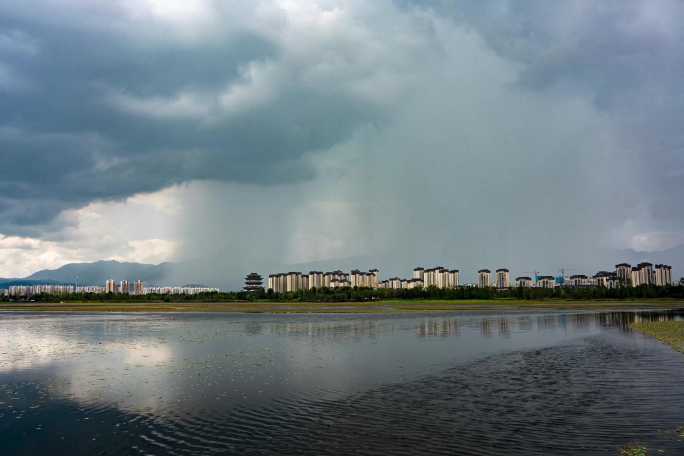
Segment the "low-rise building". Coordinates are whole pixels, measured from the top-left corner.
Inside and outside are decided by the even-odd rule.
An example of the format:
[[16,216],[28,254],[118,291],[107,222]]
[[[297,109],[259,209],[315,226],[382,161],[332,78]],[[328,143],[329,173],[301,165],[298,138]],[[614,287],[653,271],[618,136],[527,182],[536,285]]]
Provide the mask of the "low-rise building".
[[582,274],[571,275],[568,282],[568,286],[576,288],[588,287],[592,285],[592,281],[586,275]]
[[540,276],[537,281],[537,287],[540,288],[555,288],[555,278],[552,276]]
[[613,272],[604,271],[600,271],[593,276],[594,286],[605,288],[617,288],[620,283],[617,274]]
[[516,285],[519,287],[524,288],[528,288],[532,287],[533,283],[532,278],[527,276],[518,276],[520,277],[516,277]]
[[422,288],[423,286],[423,280],[418,278],[408,279],[407,288],[409,289]]

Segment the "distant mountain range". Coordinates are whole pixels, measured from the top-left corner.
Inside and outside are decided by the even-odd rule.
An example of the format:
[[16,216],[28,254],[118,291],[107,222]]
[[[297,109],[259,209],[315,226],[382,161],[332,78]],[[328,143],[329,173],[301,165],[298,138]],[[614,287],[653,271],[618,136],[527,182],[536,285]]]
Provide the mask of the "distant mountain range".
[[109,279],[134,281],[139,279],[150,285],[156,284],[163,285],[167,277],[171,275],[176,266],[174,263],[162,263],[158,265],[112,261],[99,261],[91,263],[72,263],[53,270],[41,270],[25,278],[19,279],[0,279],[0,288],[5,288],[12,285],[25,285],[39,283],[43,284],[56,283],[87,285],[104,285],[105,281]]

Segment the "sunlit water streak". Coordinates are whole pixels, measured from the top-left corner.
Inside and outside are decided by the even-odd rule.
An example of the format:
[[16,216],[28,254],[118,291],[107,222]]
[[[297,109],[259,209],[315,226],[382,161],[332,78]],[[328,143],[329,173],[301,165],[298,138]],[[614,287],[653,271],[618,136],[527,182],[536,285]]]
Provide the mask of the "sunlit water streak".
[[560,313],[505,314],[507,315],[325,316],[147,315],[84,315],[0,314],[0,454],[332,454],[391,454],[538,455],[615,454],[620,446],[636,441],[669,454],[684,454],[684,445],[677,429],[684,424],[684,356],[627,328],[636,319],[680,319],[674,312]]

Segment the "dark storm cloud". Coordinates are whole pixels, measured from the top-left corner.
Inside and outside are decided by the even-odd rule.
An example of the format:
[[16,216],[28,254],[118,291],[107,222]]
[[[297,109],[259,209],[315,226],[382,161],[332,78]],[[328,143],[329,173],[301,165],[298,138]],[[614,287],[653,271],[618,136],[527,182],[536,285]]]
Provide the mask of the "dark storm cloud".
[[[94,200],[116,199],[195,180],[223,181],[228,191],[246,183],[250,193],[270,187],[259,199],[265,208],[305,206],[323,187],[332,201],[330,235],[319,243],[340,245],[329,257],[349,251],[348,242],[337,242],[339,220],[359,209],[355,240],[376,231],[389,252],[420,239],[441,239],[457,250],[483,226],[506,226],[488,236],[507,240],[487,243],[493,262],[508,242],[533,251],[539,239],[568,246],[568,258],[577,244],[589,246],[612,229],[631,223],[634,233],[684,232],[680,195],[684,193],[684,134],[681,128],[684,106],[680,82],[684,69],[684,47],[681,29],[684,7],[679,1],[624,0],[551,2],[547,0],[423,1],[222,2],[207,0],[162,2],[27,0],[0,3],[0,162],[6,170],[0,182],[0,233],[38,234],[63,209],[82,206]],[[206,214],[226,213],[221,226],[229,224],[240,203],[220,196],[207,206]],[[207,24],[193,25],[186,7],[209,10]],[[526,237],[532,215],[550,228],[540,235]],[[304,181],[316,183],[301,194],[283,190]],[[417,214],[414,228],[400,218],[407,208]],[[152,4],[163,9],[161,23],[148,14]],[[332,163],[324,183],[316,182],[327,159]],[[232,236],[248,239],[254,228],[247,225]],[[478,224],[462,223],[462,213],[475,214]],[[217,242],[213,233],[202,238],[213,251]],[[360,195],[341,191],[344,180]],[[494,201],[502,206],[491,214],[486,210]],[[428,247],[414,245],[415,253],[430,251]],[[382,209],[361,209],[370,201]],[[469,258],[482,257],[472,246]],[[310,238],[321,228],[312,223]],[[227,246],[226,257],[240,248]],[[188,227],[188,240],[198,230]],[[254,253],[268,259],[267,250]]]
[[[325,91],[294,79],[267,96],[269,100],[227,112],[215,100],[232,85],[249,84],[243,69],[251,64],[278,61],[278,43],[244,30],[209,40],[186,40],[133,38],[115,29],[78,27],[68,22],[33,21],[11,15],[0,20],[0,36],[7,45],[0,47],[0,63],[10,69],[18,85],[0,87],[0,163],[14,170],[3,175],[0,233],[26,233],[35,225],[48,221],[65,208],[78,207],[94,200],[122,198],[138,193],[158,190],[173,184],[201,179],[254,183],[267,185],[309,179],[313,172],[301,156],[343,141],[358,125],[383,118],[377,107],[333,88]],[[172,104],[182,93],[190,94],[190,106]],[[36,48],[32,53],[20,47],[30,45]]]

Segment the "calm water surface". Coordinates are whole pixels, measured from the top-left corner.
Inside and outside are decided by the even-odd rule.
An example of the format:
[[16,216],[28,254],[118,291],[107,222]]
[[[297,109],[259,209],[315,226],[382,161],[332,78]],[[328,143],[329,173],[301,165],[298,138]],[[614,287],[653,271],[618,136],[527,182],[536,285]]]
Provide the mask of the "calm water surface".
[[414,454],[484,455],[615,455],[624,444],[640,442],[659,454],[684,455],[684,356],[627,328],[634,319],[682,319],[677,312],[557,313],[394,316],[241,316],[221,314],[108,315],[0,314],[0,454],[180,454],[250,454],[359,455]]

